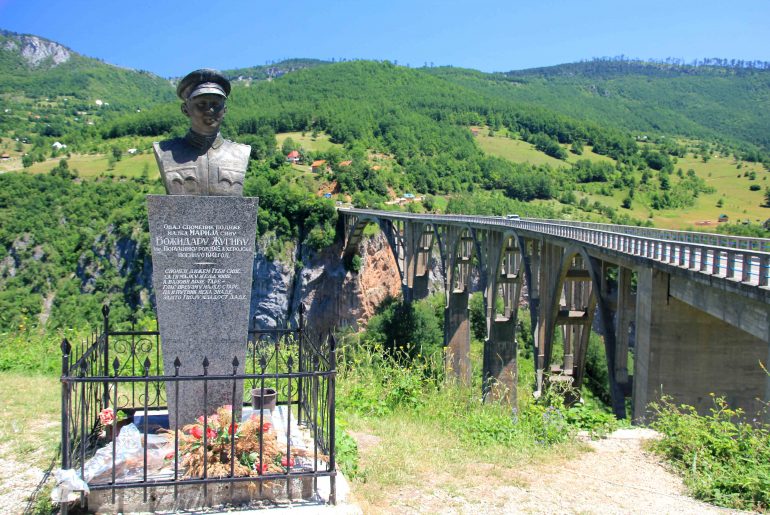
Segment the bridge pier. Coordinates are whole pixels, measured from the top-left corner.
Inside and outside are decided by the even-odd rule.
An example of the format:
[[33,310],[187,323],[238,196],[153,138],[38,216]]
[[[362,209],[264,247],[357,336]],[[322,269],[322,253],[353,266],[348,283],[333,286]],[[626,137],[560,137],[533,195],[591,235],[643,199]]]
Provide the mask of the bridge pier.
[[444,324],[445,328],[445,344],[447,356],[447,375],[465,385],[471,385],[469,300],[470,290],[469,284],[474,252],[474,240],[469,231],[463,228],[450,226],[446,230],[444,235],[445,243],[445,285],[446,303]]
[[518,313],[518,305],[521,294],[523,257],[520,242],[515,235],[508,233],[492,232],[486,236],[484,253],[486,257],[484,298],[487,335],[485,342],[483,357],[484,398],[506,401],[515,407],[518,401],[517,392],[518,372],[516,330]]
[[429,276],[434,238],[434,229],[432,224],[407,221],[404,227],[405,254],[404,287],[404,301],[409,302],[426,298],[429,293]]
[[[692,405],[701,413],[707,413],[714,406],[711,395],[724,396],[731,407],[743,409],[750,421],[763,406],[762,401],[770,402],[770,379],[758,363],[767,363],[770,346],[767,342],[686,303],[669,294],[671,276],[663,271],[652,268],[643,268],[638,271],[633,393],[633,417],[635,422],[646,422],[650,416],[648,404],[659,399],[661,395],[671,395],[676,404],[683,403]],[[764,392],[764,399],[758,399],[758,392]],[[729,298],[723,297],[723,302],[729,302]]]

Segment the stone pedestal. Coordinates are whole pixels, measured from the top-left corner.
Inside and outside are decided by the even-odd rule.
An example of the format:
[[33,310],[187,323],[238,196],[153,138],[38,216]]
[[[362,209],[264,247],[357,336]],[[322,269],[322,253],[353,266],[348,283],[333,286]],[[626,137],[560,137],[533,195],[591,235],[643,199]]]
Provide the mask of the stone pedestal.
[[[165,374],[173,376],[177,357],[181,363],[179,376],[204,376],[204,357],[209,361],[208,375],[233,375],[233,358],[238,360],[238,373],[242,373],[245,361],[257,211],[257,198],[198,196],[174,196],[148,195],[148,208],[153,267],[153,279]],[[241,381],[223,380],[206,382],[207,394],[204,404],[204,380],[178,382],[179,395],[177,399],[175,381],[167,381],[166,386],[171,429],[193,422],[205,409],[210,414],[219,406],[233,404],[239,411],[242,404],[243,385]]]

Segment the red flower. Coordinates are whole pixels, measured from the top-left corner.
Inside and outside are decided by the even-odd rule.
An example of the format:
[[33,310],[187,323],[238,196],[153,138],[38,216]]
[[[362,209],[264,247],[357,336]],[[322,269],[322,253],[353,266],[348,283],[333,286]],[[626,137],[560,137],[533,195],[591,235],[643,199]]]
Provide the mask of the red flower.
[[114,414],[112,408],[105,408],[100,411],[99,415],[100,423],[105,426],[112,424],[115,419]]
[[230,424],[228,431],[228,434],[232,435],[237,431],[238,427],[238,425],[236,424]]
[[262,474],[264,474],[268,472],[269,465],[266,463],[265,463],[260,466],[259,464],[255,464],[255,466],[256,470]]
[[294,458],[291,458],[289,461],[285,456],[281,458],[281,465],[285,467],[290,466],[294,466],[295,460],[294,462]]
[[165,460],[172,460],[174,457],[174,451],[167,453],[164,457]]
[[[191,428],[191,434],[194,438],[199,439],[203,439],[203,427],[196,425]],[[206,432],[207,438],[212,439],[216,437],[216,433],[213,429],[209,427]]]

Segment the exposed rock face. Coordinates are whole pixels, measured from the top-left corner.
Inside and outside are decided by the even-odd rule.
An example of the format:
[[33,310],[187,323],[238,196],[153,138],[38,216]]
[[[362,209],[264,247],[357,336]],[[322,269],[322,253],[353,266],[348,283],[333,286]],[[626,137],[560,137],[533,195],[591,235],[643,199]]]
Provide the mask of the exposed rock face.
[[[323,333],[337,327],[350,327],[357,328],[372,316],[377,306],[386,298],[399,295],[402,288],[395,262],[384,238],[380,235],[362,243],[361,252],[364,259],[362,268],[359,273],[347,272],[341,259],[342,248],[340,242],[319,252],[308,249],[295,249],[294,257],[290,262],[268,261],[260,251],[254,265],[251,313],[255,327],[265,329],[280,327],[297,321],[300,305],[306,308],[305,319],[314,334]],[[295,272],[295,264],[298,257],[305,265],[300,272]],[[258,243],[260,250],[266,246],[263,241]]]
[[270,329],[284,326],[289,315],[288,309],[290,295],[295,274],[294,269],[294,259],[287,263],[279,261],[270,261],[265,258],[265,251],[268,241],[260,238],[257,242],[257,257],[254,262],[253,270],[250,314],[254,328],[265,329]]
[[2,279],[16,276],[17,271],[23,264],[26,251],[32,243],[32,239],[30,233],[25,233],[15,239],[8,250],[8,254],[0,263],[0,280]]
[[4,45],[4,49],[11,51],[18,51],[30,67],[36,67],[50,59],[51,66],[56,66],[66,62],[71,58],[71,54],[68,49],[57,43],[34,36],[30,35],[13,35],[5,33],[9,38]]
[[373,315],[377,306],[386,298],[398,296],[401,291],[401,282],[393,256],[383,235],[379,234],[375,237],[362,242],[360,251],[363,258],[363,265],[358,274],[346,271],[340,258],[343,249],[339,243],[316,254],[303,257],[303,261],[310,265],[300,273],[296,286],[295,301],[292,306],[293,315],[298,311],[300,302],[305,305],[307,312],[307,319],[314,332],[322,333],[336,327],[350,327],[357,329]]
[[[334,328],[347,327],[358,329],[365,325],[383,300],[401,295],[401,281],[395,260],[384,236],[379,232],[375,237],[362,241],[359,251],[363,259],[361,270],[357,273],[347,271],[341,258],[342,250],[340,242],[319,252],[300,247],[289,248],[282,260],[267,260],[265,253],[270,241],[264,238],[257,241],[257,256],[254,260],[252,294],[250,313],[253,326],[262,330],[296,324],[301,304],[305,307],[307,324],[314,334],[322,334]],[[81,294],[94,293],[99,286],[99,279],[112,270],[125,279],[124,290],[109,292],[123,295],[128,305],[136,308],[147,307],[154,304],[152,285],[152,267],[149,249],[140,244],[140,235],[118,236],[110,225],[105,232],[95,237],[89,248],[80,254],[74,274],[79,280]],[[0,283],[3,277],[13,277],[25,259],[42,259],[45,252],[27,235],[17,238],[0,264]],[[40,320],[44,324],[51,314],[55,292],[41,293],[41,307]],[[431,273],[432,290],[441,287],[440,267],[434,267]],[[299,259],[305,265],[300,270],[296,265]]]

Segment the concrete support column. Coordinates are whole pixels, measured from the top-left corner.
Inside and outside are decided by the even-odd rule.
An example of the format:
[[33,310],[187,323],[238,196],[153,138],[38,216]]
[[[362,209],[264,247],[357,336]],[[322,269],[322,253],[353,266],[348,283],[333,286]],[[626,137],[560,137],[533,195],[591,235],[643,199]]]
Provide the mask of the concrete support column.
[[[648,404],[659,399],[661,395],[671,395],[675,402],[692,405],[702,414],[714,406],[710,393],[725,397],[730,406],[743,409],[751,420],[763,406],[762,401],[770,401],[770,379],[760,366],[760,362],[767,364],[770,350],[769,343],[669,295],[670,275],[662,271],[647,268],[638,270],[636,322],[636,343],[633,388],[633,419],[638,422],[645,422],[649,417]],[[765,398],[757,399],[763,393]]]
[[537,281],[539,294],[537,319],[534,331],[536,370],[536,391],[541,392],[543,387],[544,376],[550,365],[552,351],[549,335],[549,325],[555,316],[553,309],[554,301],[553,296],[562,294],[556,291],[556,286],[559,279],[560,268],[564,253],[564,248],[543,241],[540,245],[539,258],[537,262],[538,277]]
[[472,238],[467,230],[459,227],[449,226],[444,234],[444,260],[446,299],[444,330],[444,337],[447,356],[446,363],[448,376],[468,386],[471,382],[470,351],[470,326],[468,306],[469,302],[469,288],[468,284],[474,247]]
[[448,304],[445,310],[445,337],[447,357],[448,375],[466,386],[471,384],[470,347],[470,326],[468,305],[469,301],[469,292],[465,290],[457,292],[449,292],[448,297]]
[[632,281],[632,272],[629,268],[619,267],[618,271],[616,319],[616,326],[615,330],[616,340],[616,348],[614,365],[616,381],[622,385],[629,383],[628,359],[629,337],[630,325],[633,321],[635,309],[634,302],[634,298],[631,291]]
[[[499,233],[491,233],[486,238],[484,251],[486,266],[484,272],[486,276],[484,295],[486,318],[487,336],[484,347],[483,362],[484,398],[503,400],[517,407],[517,350],[515,336],[519,302],[521,290],[521,276],[522,252],[515,237]],[[498,313],[498,301],[502,306],[502,311]]]

